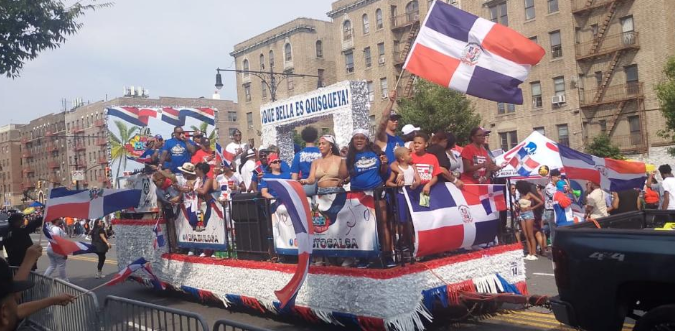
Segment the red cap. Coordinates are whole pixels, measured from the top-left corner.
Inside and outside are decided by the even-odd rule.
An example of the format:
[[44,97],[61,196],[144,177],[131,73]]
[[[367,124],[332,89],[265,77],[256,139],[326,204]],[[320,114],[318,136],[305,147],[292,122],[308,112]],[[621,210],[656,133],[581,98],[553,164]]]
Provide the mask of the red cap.
[[276,160],[279,160],[279,158],[278,154],[274,153],[270,153],[272,154],[269,154],[267,158],[268,162],[269,163],[270,163]]

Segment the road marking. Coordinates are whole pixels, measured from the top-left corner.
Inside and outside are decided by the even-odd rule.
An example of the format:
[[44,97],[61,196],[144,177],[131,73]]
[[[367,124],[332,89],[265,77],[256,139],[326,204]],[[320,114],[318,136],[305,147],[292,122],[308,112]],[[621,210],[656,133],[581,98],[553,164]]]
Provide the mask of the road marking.
[[554,275],[555,274],[547,273],[533,273],[533,275],[544,276],[549,276],[553,277]]
[[[566,327],[569,329],[561,329],[564,330],[577,330],[575,329],[571,329],[563,324],[557,321],[553,313],[543,313],[524,311],[517,311],[502,315],[498,315],[494,318],[499,319],[502,317],[507,319],[520,320],[535,321],[550,324],[561,327]],[[622,331],[631,331],[635,324],[629,323],[625,323]]]
[[506,317],[503,315],[499,316],[495,316],[489,320],[485,320],[485,322],[489,322],[492,320],[503,322],[515,325],[523,325],[532,327],[543,328],[550,330],[553,326],[554,330],[576,331],[576,329],[571,328],[559,323],[547,322],[532,320],[523,319],[511,317]]
[[127,326],[143,331],[155,331],[154,329],[140,325],[134,322],[128,321],[127,324]]

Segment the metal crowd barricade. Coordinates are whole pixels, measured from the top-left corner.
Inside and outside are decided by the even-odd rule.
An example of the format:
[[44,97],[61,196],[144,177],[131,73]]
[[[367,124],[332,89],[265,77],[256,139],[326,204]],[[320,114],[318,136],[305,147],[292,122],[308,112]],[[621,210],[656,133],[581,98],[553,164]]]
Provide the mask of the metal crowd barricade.
[[54,279],[31,272],[29,279],[35,284],[33,288],[23,292],[21,302],[27,302],[46,298],[66,293],[80,297],[72,303],[65,306],[51,306],[41,310],[29,316],[24,322],[24,326],[39,330],[58,331],[83,331],[96,330],[100,329],[98,316],[99,312],[98,300],[94,293],[75,285],[66,282],[59,279]]
[[148,303],[133,300],[114,296],[109,296],[105,298],[103,330],[108,331],[145,330],[155,330],[170,331],[174,330],[189,331],[209,331],[208,324],[201,315],[194,313]]
[[215,322],[213,329],[213,331],[271,331],[268,329],[262,328],[246,324],[228,320],[222,319]]
[[232,231],[236,257],[240,259],[253,260],[268,260],[274,255],[273,244],[273,236],[270,207],[270,200],[259,197],[257,194],[241,193],[232,196],[231,209]]

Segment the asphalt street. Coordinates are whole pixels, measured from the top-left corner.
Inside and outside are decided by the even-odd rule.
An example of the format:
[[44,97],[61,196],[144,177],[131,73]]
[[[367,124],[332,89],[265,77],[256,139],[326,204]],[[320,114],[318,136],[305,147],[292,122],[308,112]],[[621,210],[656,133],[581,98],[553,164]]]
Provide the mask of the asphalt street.
[[[118,285],[100,288],[95,291],[100,307],[104,307],[105,296],[113,295],[188,311],[199,313],[212,325],[217,319],[225,319],[245,323],[272,330],[345,330],[342,328],[320,325],[312,325],[295,320],[282,320],[275,316],[256,314],[250,311],[236,311],[228,310],[213,304],[203,304],[187,295],[158,292],[140,285],[134,282],[126,282]],[[432,330],[574,330],[558,323],[551,312],[545,309],[536,307],[531,309],[513,311],[503,310],[498,314],[487,318],[473,319],[459,323],[438,320],[428,327]],[[86,289],[92,289],[108,280],[118,271],[115,253],[115,245],[107,257],[103,272],[107,276],[103,279],[95,279],[97,256],[91,255],[72,256],[68,258],[67,273],[71,282]],[[531,294],[547,295],[551,296],[557,294],[552,269],[552,261],[541,256],[538,261],[526,261],[527,277],[528,288]],[[48,260],[45,256],[38,261],[38,272],[44,272],[48,265]],[[632,325],[626,324],[623,330],[630,330]],[[37,243],[37,234],[33,239]],[[43,240],[42,245],[46,248],[46,244]],[[114,244],[114,239],[110,241]]]

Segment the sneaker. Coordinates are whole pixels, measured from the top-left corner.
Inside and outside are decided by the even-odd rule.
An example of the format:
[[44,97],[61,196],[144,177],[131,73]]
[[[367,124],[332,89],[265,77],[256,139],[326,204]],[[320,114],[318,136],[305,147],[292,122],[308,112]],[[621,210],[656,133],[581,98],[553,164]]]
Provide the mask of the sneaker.
[[357,268],[362,269],[368,268],[371,264],[369,261],[365,260],[359,260],[357,266]]
[[391,268],[396,266],[397,265],[393,259],[394,258],[386,258],[384,263],[386,268]]
[[532,261],[537,260],[538,260],[538,257],[535,255],[529,255],[531,256],[531,260],[534,260]]
[[527,261],[532,260],[531,257],[531,255],[526,255],[524,258],[524,260],[529,260]]
[[356,263],[356,259],[351,257],[347,258],[345,258],[341,265],[343,267],[353,267]]
[[214,253],[213,255],[212,253],[211,258],[217,258],[217,257]]
[[204,253],[202,253],[198,256],[201,257],[206,257],[206,254]]
[[101,271],[98,271],[96,275],[96,279],[98,279],[103,278],[102,273]]
[[193,256],[194,254],[194,252],[193,251],[189,251],[187,255],[189,256]]

